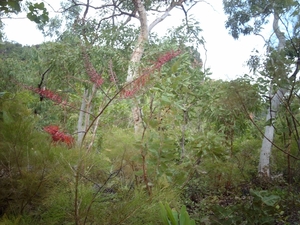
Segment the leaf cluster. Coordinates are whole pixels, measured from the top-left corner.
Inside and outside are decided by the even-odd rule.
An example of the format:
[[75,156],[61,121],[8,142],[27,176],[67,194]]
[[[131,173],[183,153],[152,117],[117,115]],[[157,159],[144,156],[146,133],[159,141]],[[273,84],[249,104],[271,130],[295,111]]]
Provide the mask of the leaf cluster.
[[11,0],[7,1],[1,1],[0,4],[0,12],[2,12],[6,14],[11,13],[17,13],[21,11],[21,7],[20,4],[22,0]]
[[164,204],[160,202],[160,205],[162,217],[165,225],[195,225],[195,221],[191,219],[190,218],[185,206],[182,206],[182,207],[179,214],[176,210],[171,210],[170,206],[168,204]]
[[275,12],[279,14],[285,13],[289,11],[293,6],[297,5],[297,1],[289,0],[284,1],[276,0],[269,1],[263,0],[224,0],[223,3],[224,8],[224,12],[229,16],[224,26],[229,29],[229,33],[234,37],[232,38],[238,39],[240,35],[248,35],[252,33],[259,34],[263,27],[263,26],[267,24],[269,15]]

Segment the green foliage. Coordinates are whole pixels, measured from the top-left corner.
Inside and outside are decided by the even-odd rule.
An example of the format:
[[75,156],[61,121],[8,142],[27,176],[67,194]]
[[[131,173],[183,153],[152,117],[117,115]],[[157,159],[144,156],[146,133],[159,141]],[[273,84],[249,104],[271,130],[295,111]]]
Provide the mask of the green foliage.
[[28,19],[37,23],[47,23],[49,20],[49,14],[43,2],[39,3],[34,3],[29,2],[28,5],[29,12],[27,13],[27,17]]
[[195,225],[195,221],[191,219],[190,218],[185,206],[182,206],[182,207],[179,213],[177,211],[173,210],[171,210],[170,206],[166,203],[164,204],[160,202],[159,205],[160,205],[162,220],[163,220],[163,224],[168,225]]
[[2,78],[0,82],[0,89],[13,92],[19,89],[18,82],[26,83],[30,83],[35,79],[36,71],[39,71],[40,68],[38,64],[37,55],[37,46],[30,47],[21,45],[16,43],[4,42],[0,44],[0,53],[1,51],[0,62],[1,68],[0,70],[2,74]]
[[215,212],[214,220],[216,224],[220,223],[225,224],[274,224],[276,220],[275,218],[280,214],[280,207],[278,204],[280,200],[280,197],[271,193],[267,191],[260,191],[250,190],[250,199],[248,196],[245,200],[240,200],[240,203],[225,207],[223,206],[216,206],[213,211]]
[[[110,224],[118,224],[123,223],[138,224],[142,221],[146,224],[156,224],[159,213],[158,201],[174,199],[175,193],[167,187],[163,190],[157,187],[153,187],[153,196],[150,198],[143,188],[131,183],[130,178],[126,177],[131,172],[134,178],[135,171],[129,172],[125,170],[135,158],[132,137],[128,131],[114,132],[111,145],[105,142],[103,153],[94,153],[86,154],[79,149],[66,149],[63,145],[51,146],[47,137],[33,123],[34,117],[30,110],[26,109],[24,93],[14,96],[5,93],[1,94],[1,110],[0,133],[1,141],[0,150],[1,169],[2,173],[1,180],[1,221],[5,224],[69,224],[75,221],[85,224],[93,223]],[[120,156],[120,150],[129,149],[126,155]],[[75,209],[74,202],[80,202]],[[105,156],[106,151],[113,153]],[[76,217],[73,211],[77,212]]]
[[291,9],[291,8],[298,5],[298,2],[293,0],[285,0],[287,1],[275,0],[271,1],[263,0],[245,1],[241,0],[223,0],[224,10],[225,14],[227,14],[228,18],[226,22],[225,27],[229,29],[230,34],[237,40],[241,34],[246,35],[253,33],[257,34],[262,30],[264,25],[266,25],[269,21],[268,16],[275,11],[279,14],[288,13]]
[[0,158],[1,162],[1,170],[3,173],[1,177],[1,214],[6,213],[11,213],[16,214],[26,212],[40,204],[43,198],[47,192],[45,187],[51,183],[49,171],[49,167],[52,166],[52,154],[47,144],[47,137],[34,127],[34,119],[31,111],[26,108],[26,99],[22,93],[14,95],[7,94],[1,97],[0,102],[1,115],[0,128],[0,136],[1,142],[0,146],[1,152]]
[[[48,22],[49,19],[48,14],[49,14],[43,2],[39,3],[26,2],[29,12],[27,13],[27,17],[28,19],[37,23],[44,23]],[[21,4],[22,0],[9,0],[7,1],[1,1],[0,4],[0,12],[5,14],[14,13],[16,14],[22,11],[22,7]]]
[[22,0],[11,0],[7,1],[1,1],[0,4],[0,12],[3,12],[7,14],[7,13],[11,13],[12,12],[17,13],[21,11],[21,7],[20,4]]
[[[284,172],[279,181],[261,180],[256,177],[261,135],[257,129],[263,127],[265,115],[261,113],[262,104],[261,95],[270,79],[287,87],[291,84],[290,80],[281,77],[291,71],[292,59],[296,56],[291,43],[284,52],[269,51],[268,59],[262,63],[254,57],[252,63],[263,78],[255,83],[250,79],[238,79],[226,82],[207,79],[207,71],[202,71],[202,63],[198,47],[204,40],[199,38],[201,30],[197,21],[190,17],[177,27],[170,30],[167,37],[161,38],[152,33],[140,63],[139,74],[145,74],[163,53],[180,50],[181,54],[151,74],[148,82],[134,98],[125,100],[114,96],[124,85],[133,44],[139,31],[134,26],[97,19],[105,17],[106,10],[99,11],[96,18],[79,20],[82,10],[81,6],[71,7],[70,2],[62,6],[69,9],[64,15],[64,20],[58,17],[45,24],[48,15],[42,2],[29,5],[29,17],[37,22],[44,33],[58,36],[57,42],[48,42],[38,46],[24,47],[17,44],[5,43],[1,45],[0,70],[3,78],[0,82],[0,224],[170,224],[290,224],[299,222],[298,208],[299,164],[297,160],[289,158],[280,152],[273,153],[272,168],[274,172]],[[267,1],[225,1],[226,12],[230,15],[228,26],[232,28],[231,33],[237,37],[240,33],[258,32],[266,21],[262,16],[267,16],[272,12]],[[296,155],[298,151],[297,122],[300,118],[298,98],[293,95],[284,102],[285,108],[277,113],[281,119],[272,124],[277,127],[275,139],[284,150]],[[86,126],[91,126],[82,147],[67,149],[63,143],[51,143],[50,137],[42,131],[43,125],[58,124],[65,130],[75,131],[78,121],[81,102],[91,104],[86,109]],[[42,82],[42,87],[54,90],[69,103],[61,106],[28,91],[18,91],[26,85],[36,87]],[[143,138],[137,138],[132,130],[131,109],[134,101],[138,102],[143,112]],[[85,52],[95,70],[106,80],[99,89],[95,89],[88,76],[83,56]],[[153,6],[162,7],[171,1],[145,1],[145,7],[150,10]],[[118,7],[131,13],[133,6],[132,1],[122,1]],[[279,5],[288,7],[293,1],[275,2]],[[182,205],[181,210],[172,210],[169,205],[161,202],[167,202],[176,207]],[[100,115],[98,130],[93,122]],[[263,6],[265,12],[257,14]],[[294,90],[300,89],[296,81]],[[183,4],[193,4],[192,0]],[[85,149],[90,143],[92,148]],[[88,93],[84,100],[83,93]],[[49,68],[48,72],[41,76]]]

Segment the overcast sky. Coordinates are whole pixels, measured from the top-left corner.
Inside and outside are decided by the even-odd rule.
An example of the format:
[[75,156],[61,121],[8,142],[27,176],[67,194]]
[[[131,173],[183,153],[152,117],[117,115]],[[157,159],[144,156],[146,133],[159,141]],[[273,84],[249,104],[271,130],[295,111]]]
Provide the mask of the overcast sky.
[[[206,67],[210,67],[212,73],[211,77],[215,79],[225,79],[223,80],[233,79],[248,72],[248,68],[246,66],[246,62],[249,58],[251,52],[254,48],[261,49],[264,43],[261,37],[257,36],[252,36],[242,37],[238,40],[234,40],[228,33],[224,26],[226,18],[222,9],[222,0],[212,0],[210,5],[204,2],[199,3],[191,12],[197,20],[198,20],[203,31],[202,34],[206,42],[205,46],[207,50],[207,56]],[[41,32],[36,29],[36,24],[25,18],[23,19],[16,19],[4,20],[5,24],[6,24],[5,31],[8,40],[17,42],[24,45],[30,45],[42,43],[45,40]],[[180,22],[183,18],[175,12],[171,12],[171,16],[167,17],[165,21],[161,22],[153,31],[158,32],[165,32],[170,27]],[[51,4],[58,10],[59,0],[50,0]],[[204,49],[198,49],[200,50],[203,61],[205,60]]]

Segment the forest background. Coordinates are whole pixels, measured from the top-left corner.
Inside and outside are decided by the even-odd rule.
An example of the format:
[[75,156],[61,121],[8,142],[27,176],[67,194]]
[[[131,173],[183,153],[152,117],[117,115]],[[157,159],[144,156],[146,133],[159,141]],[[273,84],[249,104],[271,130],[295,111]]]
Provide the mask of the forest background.
[[[202,30],[201,35],[205,40],[205,49],[202,45],[198,50],[202,57],[202,60],[206,62],[206,67],[210,69],[212,74],[209,76],[213,79],[221,79],[225,80],[234,79],[241,75],[250,71],[245,62],[249,59],[249,56],[254,49],[262,50],[265,43],[264,39],[256,35],[243,36],[238,39],[233,39],[224,25],[226,20],[226,16],[223,10],[223,5],[221,0],[212,3],[199,4],[192,8],[191,13],[198,22]],[[9,41],[14,42],[14,41],[23,45],[34,45],[39,44],[45,41],[51,41],[51,37],[45,37],[34,22],[31,21],[26,18],[26,13],[23,12],[3,20],[5,24],[4,29],[4,33]],[[153,31],[163,36],[168,29],[181,22],[184,16],[179,9],[175,9],[165,20],[164,23],[160,23],[155,27]],[[60,0],[51,0],[51,7],[45,4],[50,16],[54,16],[59,14],[60,4]],[[272,31],[270,25],[266,30],[266,35],[270,35]],[[230,57],[226,57],[226,52],[231,51]],[[233,61],[237,63],[234,67],[229,64]],[[222,42],[218,40],[222,36]],[[134,23],[135,21],[130,21]]]
[[[255,35],[264,40],[265,49],[251,52],[247,63],[250,72],[230,81],[210,79],[211,71],[205,64],[205,56],[198,51],[206,46],[199,23],[190,12],[195,7],[208,2],[191,0],[165,1],[148,0],[84,2],[74,0],[61,3],[61,10],[52,18],[44,2],[9,0],[0,3],[2,29],[5,19],[24,12],[28,19],[36,23],[43,35],[52,39],[39,45],[26,46],[6,41],[3,28],[1,33],[0,86],[0,224],[299,224],[300,209],[299,194],[299,78],[299,2],[291,0],[254,0],[223,0],[224,13],[227,17],[225,26],[234,39],[238,39],[243,35]],[[154,27],[173,16],[174,9],[183,16],[182,22],[175,24],[163,35],[154,32]],[[264,28],[272,30],[267,37]],[[232,67],[238,66],[232,60]]]

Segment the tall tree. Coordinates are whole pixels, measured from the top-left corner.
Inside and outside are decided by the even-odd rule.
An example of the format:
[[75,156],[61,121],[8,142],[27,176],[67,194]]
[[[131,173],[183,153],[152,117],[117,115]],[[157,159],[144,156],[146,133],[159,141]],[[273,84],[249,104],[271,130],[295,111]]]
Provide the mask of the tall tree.
[[[130,26],[129,22],[133,19],[137,19],[139,24],[139,29],[135,43],[132,47],[132,53],[128,62],[128,67],[127,71],[126,82],[129,83],[140,76],[139,72],[141,59],[145,50],[149,35],[154,27],[165,19],[170,16],[170,12],[176,8],[180,9],[188,22],[188,11],[200,1],[189,0],[173,0],[161,1],[155,0],[147,1],[137,0],[127,1],[109,0],[100,2],[96,5],[88,0],[84,3],[79,1],[74,0],[69,2],[64,8],[64,11],[71,11],[75,8],[82,7],[83,9],[81,14],[78,14],[74,24],[79,28],[80,33],[85,41],[85,45],[91,46],[99,43],[100,30],[105,27],[109,27],[113,30],[111,39],[113,40],[118,34],[122,30]],[[140,107],[139,109],[137,101],[135,101],[134,106],[132,110],[133,116],[134,129],[137,134],[141,132],[142,124],[142,117]],[[149,24],[149,14],[155,14],[156,16],[154,20]],[[89,13],[92,11],[96,11],[97,17]]]
[[[182,6],[184,0],[174,1],[171,2],[170,6],[166,9],[162,15],[159,15],[148,27],[148,23],[147,12],[144,3],[140,0],[133,0],[135,11],[137,11],[139,16],[138,18],[140,23],[140,31],[137,42],[132,54],[129,65],[128,70],[127,78],[127,82],[131,82],[135,78],[139,77],[138,70],[139,64],[144,51],[145,45],[147,43],[149,34],[154,26],[155,27],[158,23],[162,21],[168,16],[170,11],[176,6]],[[140,108],[136,102],[132,110],[133,116],[135,133],[140,134],[143,127],[142,122],[142,113]]]
[[[242,34],[246,35],[251,34],[261,35],[263,29],[271,17],[273,21],[272,28],[277,40],[273,43],[277,43],[277,47],[273,46],[276,44],[270,44],[272,38],[266,43],[268,47],[267,63],[265,63],[264,72],[260,74],[267,76],[270,88],[269,93],[269,104],[266,118],[267,122],[264,133],[261,150],[258,172],[267,176],[270,176],[270,162],[271,150],[274,143],[274,123],[276,118],[276,114],[285,95],[292,87],[291,83],[295,81],[295,78],[298,72],[298,62],[294,71],[291,77],[291,67],[296,64],[290,61],[288,63],[285,59],[286,56],[284,52],[287,41],[293,42],[293,38],[289,31],[297,29],[299,23],[298,19],[299,9],[299,2],[291,0],[287,1],[272,0],[272,1],[259,0],[251,1],[253,0],[244,1],[240,0],[236,1],[230,0],[223,0],[224,10],[228,17],[226,22],[226,26],[229,30],[232,36],[237,39]],[[298,53],[299,49],[294,45],[292,50],[294,53]],[[291,21],[294,27],[288,27],[290,23]],[[299,58],[299,54],[293,54],[298,58]]]

